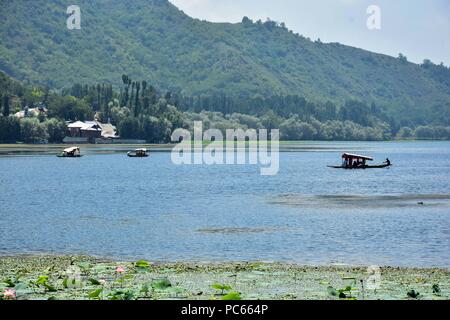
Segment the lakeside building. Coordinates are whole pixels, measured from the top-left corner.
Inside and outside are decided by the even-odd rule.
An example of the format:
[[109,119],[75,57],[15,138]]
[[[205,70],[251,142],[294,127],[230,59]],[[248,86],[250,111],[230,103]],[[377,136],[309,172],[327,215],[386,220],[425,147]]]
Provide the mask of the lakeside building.
[[46,113],[47,115],[47,109],[44,104],[39,104],[38,106],[33,108],[25,107],[25,109],[14,114],[14,116],[20,119],[26,118],[29,117],[37,117],[41,114],[45,115]]
[[68,123],[68,131],[66,136],[63,141],[65,143],[111,143],[115,139],[121,138],[117,134],[116,127],[111,124],[107,124],[96,121],[77,121],[72,123]]

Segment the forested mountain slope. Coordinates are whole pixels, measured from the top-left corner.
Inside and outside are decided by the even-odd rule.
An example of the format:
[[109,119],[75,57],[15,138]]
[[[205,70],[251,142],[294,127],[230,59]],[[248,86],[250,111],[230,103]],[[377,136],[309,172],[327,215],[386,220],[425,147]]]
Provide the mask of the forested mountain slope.
[[434,65],[416,65],[401,59],[373,53],[339,44],[324,44],[319,41],[314,42],[290,32],[284,25],[271,22],[260,23],[245,19],[240,24],[225,24],[211,23],[190,18],[166,0],[116,0],[76,1],[81,8],[81,30],[67,30],[66,25],[66,10],[72,1],[21,0],[13,1],[0,0],[0,69],[18,79],[46,84],[54,89],[77,83],[111,82],[116,86],[121,84],[120,74],[127,74],[133,78],[145,79],[159,88],[183,92],[190,95],[199,94],[225,93],[234,96],[253,96],[257,94],[267,97],[275,95],[295,94],[311,100],[328,100],[339,102],[356,98],[369,104],[375,102],[379,105],[386,105],[400,112],[420,112],[421,108],[441,107],[450,101],[450,72],[448,68]]

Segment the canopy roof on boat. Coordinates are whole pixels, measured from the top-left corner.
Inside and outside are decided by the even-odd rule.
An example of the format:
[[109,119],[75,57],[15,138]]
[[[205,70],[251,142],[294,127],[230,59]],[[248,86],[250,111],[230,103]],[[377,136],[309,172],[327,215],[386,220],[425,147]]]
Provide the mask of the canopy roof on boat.
[[348,153],[344,153],[342,156],[342,158],[347,159],[360,159],[364,160],[373,161],[373,158],[368,156],[354,154]]
[[147,152],[147,149],[143,148],[139,148],[141,149],[136,149],[135,152]]
[[63,150],[65,151],[63,152],[67,153],[71,153],[77,151],[79,151],[80,148],[78,147],[71,147]]

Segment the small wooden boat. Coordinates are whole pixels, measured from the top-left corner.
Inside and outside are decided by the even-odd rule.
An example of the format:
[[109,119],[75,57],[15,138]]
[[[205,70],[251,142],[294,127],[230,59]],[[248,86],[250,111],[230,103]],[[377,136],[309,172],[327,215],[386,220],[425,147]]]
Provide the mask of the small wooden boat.
[[65,149],[56,157],[73,158],[78,158],[83,156],[80,152],[80,148],[78,147],[71,147],[66,149]]
[[127,153],[128,157],[149,157],[149,155],[147,149],[143,148],[141,149],[137,149],[133,152],[131,151]]
[[342,169],[366,169],[387,168],[393,165],[392,164],[388,158],[384,163],[383,163],[379,165],[369,165],[368,166],[367,161],[373,161],[373,158],[368,156],[352,154],[348,153],[344,153],[342,156],[342,164],[339,166],[327,166],[331,168]]
[[330,166],[332,165],[326,166],[330,168],[341,169],[367,169],[382,168],[386,168],[392,166],[392,164],[381,164],[379,165],[366,165],[362,167],[347,167],[340,165],[342,166]]

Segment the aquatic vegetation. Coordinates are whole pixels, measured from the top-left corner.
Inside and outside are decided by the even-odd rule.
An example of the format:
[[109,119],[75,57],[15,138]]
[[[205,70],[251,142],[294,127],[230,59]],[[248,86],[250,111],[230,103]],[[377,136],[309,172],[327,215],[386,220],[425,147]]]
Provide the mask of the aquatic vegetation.
[[97,289],[93,291],[88,294],[88,298],[92,300],[99,300],[100,298],[100,296],[103,291],[103,289],[101,288],[99,289]]
[[132,300],[136,299],[136,293],[132,290],[115,290],[107,295],[108,300]]
[[3,299],[8,300],[15,300],[16,298],[16,292],[15,290],[10,288],[6,288],[3,292]]
[[210,286],[213,287],[211,288],[221,291],[220,294],[220,295],[224,295],[225,293],[225,291],[229,291],[233,288],[231,286],[218,283],[216,283]]
[[340,299],[357,300],[355,299],[357,298],[352,295],[352,291],[356,290],[356,289],[349,286],[339,289],[335,289],[334,287],[330,286],[327,289],[329,295]]
[[150,263],[148,261],[144,260],[140,260],[135,263],[135,267],[142,270],[143,268],[144,270],[149,268],[150,267]]
[[82,286],[81,279],[76,277],[73,277],[65,276],[62,282],[62,286],[66,289],[74,288],[78,288]]
[[240,293],[236,292],[231,292],[222,297],[222,300],[242,300]]
[[441,290],[439,285],[437,284],[433,284],[432,286],[432,290],[433,294],[440,296],[441,294]]
[[118,278],[115,282],[119,284],[120,284],[121,288],[122,288],[126,281],[131,280],[135,277],[134,276],[133,274],[126,274],[128,275],[123,275]]
[[89,278],[88,281],[93,285],[101,285],[101,282],[98,280],[93,278]]
[[172,285],[168,278],[162,278],[164,279],[157,280],[152,283],[152,287],[157,290],[165,290],[171,287]]
[[116,268],[116,273],[121,274],[125,272],[125,268],[121,266],[120,266]]
[[410,298],[415,299],[419,298],[420,295],[421,294],[413,289],[407,292],[407,296]]
[[450,199],[450,195],[446,194],[435,194],[395,195],[337,195],[333,194],[315,195],[293,194],[280,194],[269,200],[268,203],[281,206],[311,208],[323,207],[332,208],[356,208],[360,209],[365,208],[410,208],[417,207],[417,201],[421,199],[426,199],[427,201],[426,205],[436,207],[443,206],[447,206]]
[[[352,277],[344,277],[341,279],[349,284],[340,289],[335,289],[334,287],[330,286],[327,287],[327,291],[330,296],[336,297],[340,299],[355,300],[356,300],[356,298],[355,293],[359,292],[359,289],[355,287],[356,285],[356,278]],[[321,282],[324,283],[324,281]]]
[[141,287],[139,292],[145,295],[143,296],[145,297],[149,297],[149,295],[151,291],[152,287],[147,284],[143,284]]
[[13,279],[8,278],[8,279],[3,280],[3,283],[7,286],[5,287],[11,288],[15,287],[16,283],[16,281],[11,280]]
[[[366,290],[365,297],[360,281],[367,278],[367,268],[338,266],[316,267],[263,263],[226,263],[214,264],[184,263],[147,265],[134,262],[121,262],[107,261],[84,257],[63,257],[34,257],[0,258],[0,300],[10,299],[9,295],[4,295],[6,289],[14,290],[16,300],[38,299],[65,300],[82,299],[99,300],[198,299],[230,300],[249,299],[340,299],[344,300],[365,299],[411,299],[419,293],[407,295],[408,290],[418,285],[421,292],[416,298],[423,299],[449,299],[450,287],[449,269],[412,269],[387,267],[383,269],[383,290]],[[123,267],[126,271],[120,274],[116,272],[117,266]],[[84,261],[84,269],[80,267],[78,261]]]
[[214,284],[210,286],[217,291],[221,291],[214,296],[221,296],[221,300],[241,300],[241,294],[238,292],[230,292],[232,289],[232,287],[228,285],[217,283]]
[[88,262],[82,261],[83,262],[79,262],[77,265],[81,270],[85,275],[90,269],[91,267],[91,264]]
[[47,292],[55,292],[58,290],[47,281],[49,281],[49,277],[44,275],[40,275],[37,280],[33,281],[29,281],[31,282],[29,283],[37,288],[45,288],[43,289]]

